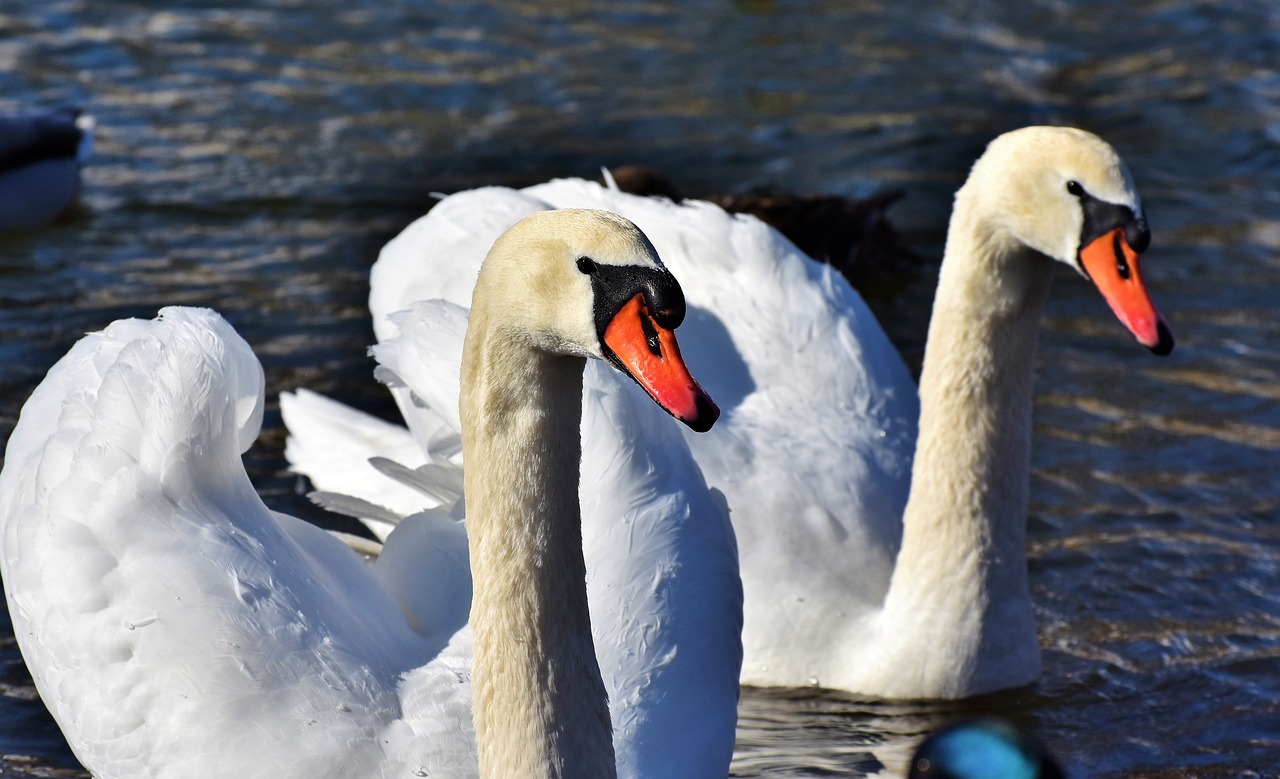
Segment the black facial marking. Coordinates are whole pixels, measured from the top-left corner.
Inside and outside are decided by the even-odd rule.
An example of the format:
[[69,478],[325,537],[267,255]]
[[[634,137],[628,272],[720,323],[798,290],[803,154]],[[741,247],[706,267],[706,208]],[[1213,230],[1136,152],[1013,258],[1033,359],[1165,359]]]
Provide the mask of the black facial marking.
[[[1123,229],[1127,243],[1137,254],[1145,251],[1150,242],[1150,230],[1144,215],[1136,214],[1127,206],[1107,202],[1091,195],[1077,181],[1067,181],[1067,191],[1079,199],[1084,215],[1080,244],[1081,249],[1102,236],[1118,228]],[[1128,278],[1127,262],[1120,259],[1117,266],[1123,268],[1121,277]],[[1083,270],[1083,266],[1077,254],[1077,263]],[[1123,258],[1122,254],[1117,246],[1117,256]]]
[[610,363],[629,375],[629,371],[604,340],[604,334],[610,323],[624,305],[638,294],[642,294],[652,320],[645,316],[640,319],[648,348],[656,356],[661,356],[661,345],[653,322],[667,329],[674,329],[682,322],[685,314],[685,303],[682,290],[675,278],[664,269],[628,265],[620,266],[596,264],[596,273],[591,275],[594,304],[594,319],[603,354]]
[[682,322],[685,315],[685,301],[681,287],[674,277],[665,269],[632,265],[614,265],[596,264],[596,270],[591,276],[594,301],[594,312],[598,335],[602,338],[609,323],[621,308],[637,294],[643,294],[646,305],[657,324],[668,329],[674,329]]

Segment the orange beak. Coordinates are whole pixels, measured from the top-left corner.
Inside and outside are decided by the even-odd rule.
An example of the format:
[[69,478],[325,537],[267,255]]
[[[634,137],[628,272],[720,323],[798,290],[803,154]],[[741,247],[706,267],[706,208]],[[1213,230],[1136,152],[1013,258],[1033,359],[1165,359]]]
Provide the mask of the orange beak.
[[603,340],[617,362],[650,396],[659,406],[697,432],[704,432],[710,429],[720,414],[718,407],[693,378],[682,360],[674,332],[659,325],[649,311],[642,294],[638,294],[622,306],[606,327]]
[[1122,228],[1117,228],[1097,238],[1080,250],[1081,263],[1119,320],[1127,327],[1137,340],[1159,356],[1167,354],[1173,349],[1174,340],[1168,325],[1153,304],[1142,280],[1139,268],[1139,255],[1129,244]]

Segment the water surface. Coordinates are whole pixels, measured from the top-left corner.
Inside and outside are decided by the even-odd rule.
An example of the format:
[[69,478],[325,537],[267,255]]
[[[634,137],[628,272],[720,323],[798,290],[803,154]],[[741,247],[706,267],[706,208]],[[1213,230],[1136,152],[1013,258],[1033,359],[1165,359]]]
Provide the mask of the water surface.
[[[269,505],[333,525],[302,498],[284,465],[276,393],[302,385],[385,415],[393,407],[369,377],[366,273],[380,245],[430,204],[432,193],[494,183],[518,184],[638,161],[669,171],[689,193],[728,191],[774,182],[796,190],[861,194],[892,185],[909,193],[891,215],[922,254],[939,257],[950,197],[984,144],[998,132],[1028,123],[1073,123],[1104,135],[1130,163],[1156,234],[1143,269],[1180,342],[1171,358],[1154,359],[1122,332],[1094,291],[1065,273],[1056,284],[1041,338],[1029,542],[1031,578],[1046,666],[1036,687],[955,704],[876,702],[811,691],[751,691],[744,696],[735,776],[849,776],[898,771],[917,736],[959,715],[999,712],[1037,731],[1076,776],[1218,777],[1275,775],[1280,761],[1280,354],[1275,300],[1280,283],[1280,7],[1265,0],[1222,2],[1063,0],[816,4],[757,1],[524,4],[520,2],[90,2],[86,0],[8,0],[0,10],[0,100],[30,104],[80,104],[99,118],[97,153],[85,176],[84,209],[68,224],[0,239],[0,435],[46,370],[82,332],[175,303],[216,306],[243,333],[265,363],[270,404],[264,437],[247,462]],[[31,687],[5,618],[0,644],[0,776],[83,775]],[[917,354],[932,286],[927,277],[886,308],[909,356]]]

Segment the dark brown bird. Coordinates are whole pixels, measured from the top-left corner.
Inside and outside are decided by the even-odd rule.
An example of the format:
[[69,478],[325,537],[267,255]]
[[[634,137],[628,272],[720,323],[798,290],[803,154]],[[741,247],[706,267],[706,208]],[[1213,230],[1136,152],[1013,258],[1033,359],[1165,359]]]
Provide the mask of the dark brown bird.
[[[892,295],[921,272],[926,262],[903,242],[898,232],[886,217],[888,208],[906,194],[900,189],[882,190],[865,199],[852,198],[835,195],[798,195],[775,188],[758,188],[739,194],[699,195],[729,212],[751,214],[777,229],[810,257],[833,266],[866,298],[884,298]],[[649,167],[632,165],[609,171],[618,187],[631,194],[666,197],[674,201],[685,199],[678,187],[665,175]]]

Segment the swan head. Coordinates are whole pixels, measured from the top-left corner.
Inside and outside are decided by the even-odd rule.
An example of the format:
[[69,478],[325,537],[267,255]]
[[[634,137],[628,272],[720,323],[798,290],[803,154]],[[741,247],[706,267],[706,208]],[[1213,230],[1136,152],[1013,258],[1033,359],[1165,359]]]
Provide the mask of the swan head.
[[962,192],[980,202],[985,213],[1000,215],[997,238],[1022,245],[1070,266],[1095,284],[1115,314],[1137,340],[1157,354],[1168,354],[1175,344],[1172,333],[1147,292],[1139,268],[1140,255],[1150,243],[1151,231],[1127,166],[1110,145],[1093,134],[1069,127],[1027,127],[996,137],[976,164]]
[[631,221],[611,212],[589,209],[559,209],[530,214],[500,236],[488,254],[475,287],[473,312],[483,298],[487,311],[500,312],[509,334],[549,353],[605,360],[637,382],[660,407],[696,431],[708,431],[719,415],[719,409],[691,375],[684,363],[674,333],[685,317],[685,299],[680,285],[662,263],[649,239]]

